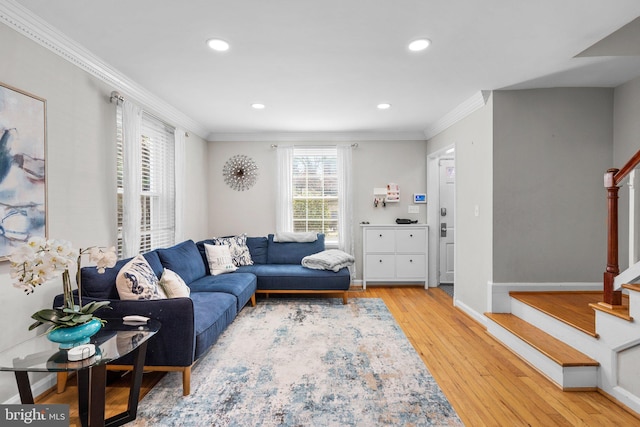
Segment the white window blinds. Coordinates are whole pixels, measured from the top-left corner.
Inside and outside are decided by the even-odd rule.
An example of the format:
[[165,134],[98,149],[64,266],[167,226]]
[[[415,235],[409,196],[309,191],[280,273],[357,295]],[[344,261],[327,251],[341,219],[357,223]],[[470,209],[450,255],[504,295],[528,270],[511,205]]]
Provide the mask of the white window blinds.
[[123,197],[126,191],[135,191],[139,195],[140,203],[140,243],[139,252],[144,253],[159,247],[165,247],[173,245],[175,241],[175,145],[174,129],[170,127],[155,117],[143,112],[140,127],[141,135],[139,143],[140,160],[136,172],[140,174],[140,189],[127,189],[123,187],[125,170],[123,155],[122,109],[118,106],[117,119],[117,150],[118,220],[118,253],[122,257]]
[[293,217],[293,231],[315,231],[324,233],[326,243],[338,244],[338,190],[337,147],[295,147],[293,153],[292,179]]

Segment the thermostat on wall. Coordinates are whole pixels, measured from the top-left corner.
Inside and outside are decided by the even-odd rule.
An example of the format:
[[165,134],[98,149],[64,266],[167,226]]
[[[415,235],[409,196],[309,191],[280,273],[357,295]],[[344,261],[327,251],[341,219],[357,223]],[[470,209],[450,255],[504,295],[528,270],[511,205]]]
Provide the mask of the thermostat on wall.
[[424,193],[414,193],[413,196],[414,203],[419,204],[417,203],[425,204],[426,202],[426,194]]

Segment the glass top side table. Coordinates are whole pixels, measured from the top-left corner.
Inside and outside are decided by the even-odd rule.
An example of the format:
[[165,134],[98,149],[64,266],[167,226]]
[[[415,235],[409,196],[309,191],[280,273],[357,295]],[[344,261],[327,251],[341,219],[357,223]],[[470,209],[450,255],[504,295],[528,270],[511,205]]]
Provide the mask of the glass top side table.
[[[68,372],[77,371],[79,415],[83,426],[118,426],[135,419],[146,353],[147,342],[160,328],[160,321],[151,319],[146,323],[129,323],[119,319],[104,319],[108,322],[98,333],[91,338],[91,343],[95,345],[95,355],[78,361],[67,361],[67,350],[60,350],[57,343],[50,342],[45,334],[36,336],[0,352],[0,371],[12,371],[15,375],[22,404],[33,404],[34,401],[27,372]],[[122,413],[105,420],[106,364],[130,353],[134,355],[133,373],[131,381],[128,408]]]

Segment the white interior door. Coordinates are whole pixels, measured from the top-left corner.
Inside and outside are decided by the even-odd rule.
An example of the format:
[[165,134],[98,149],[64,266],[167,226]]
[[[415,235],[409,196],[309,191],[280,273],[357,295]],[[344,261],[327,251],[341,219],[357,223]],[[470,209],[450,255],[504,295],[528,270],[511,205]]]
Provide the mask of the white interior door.
[[455,171],[454,160],[450,159],[440,159],[439,164],[439,208],[438,212],[439,216],[440,233],[439,244],[439,283],[454,283],[454,200],[455,178]]

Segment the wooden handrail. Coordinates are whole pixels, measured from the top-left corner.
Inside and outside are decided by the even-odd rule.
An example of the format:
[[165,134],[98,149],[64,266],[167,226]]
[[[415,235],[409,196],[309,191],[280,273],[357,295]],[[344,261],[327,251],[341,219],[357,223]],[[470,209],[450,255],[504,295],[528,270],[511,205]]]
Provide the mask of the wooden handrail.
[[640,150],[638,150],[632,158],[619,170],[617,170],[614,176],[614,185],[619,185],[626,176],[640,164]]
[[619,290],[615,291],[615,277],[619,274],[618,251],[618,193],[620,184],[640,163],[640,150],[620,169],[609,169],[604,176],[604,185],[607,190],[607,266],[603,278],[603,297],[604,301],[599,303],[611,309],[622,308],[622,292]]

